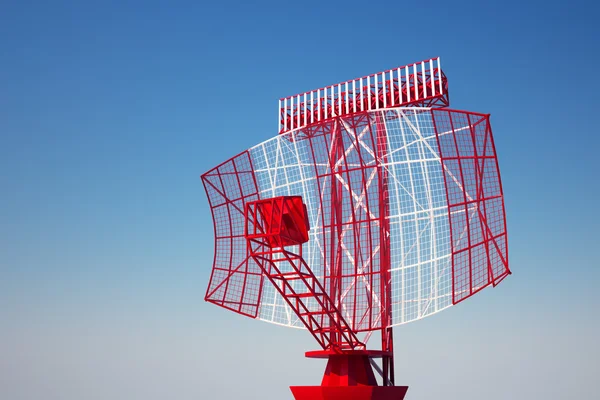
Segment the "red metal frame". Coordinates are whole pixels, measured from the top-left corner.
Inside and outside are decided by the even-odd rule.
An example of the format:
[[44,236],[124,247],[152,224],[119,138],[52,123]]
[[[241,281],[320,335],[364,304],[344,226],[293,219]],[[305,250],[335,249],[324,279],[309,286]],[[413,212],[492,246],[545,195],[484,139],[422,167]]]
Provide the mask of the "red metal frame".
[[[381,248],[380,255],[380,269],[383,275],[380,281],[380,291],[382,299],[382,313],[381,336],[382,343],[381,348],[387,355],[382,356],[382,372],[383,386],[393,386],[394,382],[394,366],[393,343],[393,335],[391,325],[391,306],[390,243],[389,219],[387,218],[389,211],[388,170],[384,168],[378,168],[378,178],[380,183],[379,192],[379,203],[380,231],[379,235]],[[387,164],[387,135],[385,122],[382,115],[378,114],[376,121],[377,149],[377,159],[380,164]]]
[[[286,248],[288,246],[300,245],[308,240],[307,218],[300,197],[277,197],[246,203],[246,237],[251,256],[297,316],[324,349],[331,349],[337,352],[348,349],[365,348],[364,344],[357,337],[328,293],[302,257],[302,246],[298,247],[300,253],[296,254]],[[295,287],[289,283],[293,281],[302,282]],[[286,221],[285,215],[296,215]],[[318,307],[311,307],[310,300]],[[298,285],[304,290],[299,292]],[[299,232],[292,235],[288,232]],[[284,273],[284,268],[289,270]]]
[[379,386],[372,368],[372,358],[389,357],[389,352],[377,351],[366,351],[356,350],[339,354],[328,352],[308,352],[306,357],[315,358],[327,358],[328,360],[325,372],[320,386],[291,386],[290,388],[296,400],[312,400],[316,399],[331,400],[353,399],[358,400],[402,400],[408,390],[408,386]]
[[445,109],[431,111],[435,128],[440,157],[443,167],[450,222],[450,235],[452,246],[452,291],[454,304],[465,300],[489,285],[496,285],[512,272],[509,270],[504,197],[499,172],[498,163],[489,120],[489,114],[482,114]]
[[[387,133],[383,112],[373,115],[372,111],[407,105],[448,107],[447,81],[441,69],[425,69],[425,61],[404,67],[407,71],[422,66],[418,74],[406,74],[406,81],[388,71],[381,74],[383,79],[363,87],[358,97],[349,91],[341,92],[342,83],[325,88],[324,97],[315,102],[313,90],[311,102],[297,102],[297,107],[280,108],[282,133],[296,129],[288,138],[292,142],[304,141],[310,152],[315,187],[319,194],[318,214],[321,243],[320,266],[309,265],[303,256],[303,244],[309,240],[309,221],[303,199],[297,195],[261,198],[250,152],[244,152],[201,175],[214,219],[215,259],[205,300],[254,319],[259,315],[263,286],[270,283],[324,350],[307,353],[307,357],[328,358],[329,362],[321,387],[291,387],[297,399],[332,399],[342,395],[358,399],[402,399],[408,387],[394,387],[394,367],[391,298],[389,203],[387,157]],[[496,153],[488,115],[440,108],[422,109],[431,115],[442,167],[449,213],[452,271],[452,303],[456,304],[490,285],[496,285],[509,274],[505,209]],[[381,332],[381,350],[366,350],[366,341],[375,330]],[[371,358],[381,358],[382,387],[376,388]],[[338,88],[336,96],[327,97],[327,88]],[[419,96],[409,101],[407,91]],[[434,91],[435,84],[444,89]]]
[[244,236],[244,211],[245,203],[259,198],[257,184],[249,152],[245,151],[205,173],[201,177],[207,194],[214,222],[215,251],[212,272],[204,300],[240,314],[254,318],[258,316],[264,278],[261,270],[251,259],[246,248],[246,240]]
[[[379,285],[381,271],[379,258],[382,253],[379,244],[379,229],[383,216],[379,214],[379,210],[370,210],[369,199],[373,196],[379,198],[381,186],[378,164],[370,149],[377,149],[375,129],[365,112],[345,119],[343,124],[341,120],[332,120],[306,128],[295,136],[295,140],[308,141],[316,178],[316,188],[322,195],[319,207],[321,228],[329,234],[324,235],[323,254],[324,285],[333,301],[337,304],[348,303],[350,316],[347,320],[355,332],[366,332],[380,329],[383,321],[379,315],[381,306]],[[344,279],[356,282],[344,291],[341,284]],[[358,289],[369,288],[369,293],[362,294]],[[350,260],[361,260],[361,266]],[[358,131],[364,132],[359,138]],[[346,300],[352,299],[351,304]]]

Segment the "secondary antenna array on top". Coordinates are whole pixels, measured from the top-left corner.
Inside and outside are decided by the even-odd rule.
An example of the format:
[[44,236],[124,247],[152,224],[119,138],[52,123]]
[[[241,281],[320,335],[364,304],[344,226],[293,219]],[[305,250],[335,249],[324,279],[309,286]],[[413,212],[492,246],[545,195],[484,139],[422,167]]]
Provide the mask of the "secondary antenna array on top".
[[374,74],[288,97],[279,100],[279,122],[278,133],[284,133],[317,122],[362,111],[370,111],[403,106],[426,107],[449,107],[448,86],[446,78],[441,68],[440,58],[438,57]]

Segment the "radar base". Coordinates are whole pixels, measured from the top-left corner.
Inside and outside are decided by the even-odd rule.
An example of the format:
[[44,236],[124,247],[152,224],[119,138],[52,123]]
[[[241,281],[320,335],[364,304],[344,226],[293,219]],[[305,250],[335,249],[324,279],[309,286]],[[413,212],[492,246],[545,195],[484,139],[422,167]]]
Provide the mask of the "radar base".
[[369,358],[385,356],[385,352],[353,351],[340,354],[321,351],[306,353],[307,357],[316,358],[329,358],[321,386],[290,386],[292,393],[296,400],[403,400],[409,386],[378,386]]
[[291,386],[290,388],[296,400],[403,400],[408,389],[408,386],[341,386],[337,387],[331,386]]

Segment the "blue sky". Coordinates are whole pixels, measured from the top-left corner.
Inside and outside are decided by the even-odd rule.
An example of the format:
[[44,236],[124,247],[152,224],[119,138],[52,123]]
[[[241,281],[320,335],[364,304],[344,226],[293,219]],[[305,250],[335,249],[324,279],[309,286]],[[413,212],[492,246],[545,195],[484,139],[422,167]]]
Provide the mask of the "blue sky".
[[0,294],[0,397],[7,399],[191,399],[248,397],[267,400],[291,397],[287,385],[319,383],[324,367],[319,361],[303,359],[303,352],[316,347],[309,333],[277,327],[238,316],[202,302],[212,261],[212,222],[199,175],[230,156],[276,134],[276,106],[280,97],[439,55],[449,80],[452,108],[491,113],[506,198],[512,276],[497,287],[443,313],[396,330],[397,382],[411,386],[406,399],[474,399],[591,398],[598,371],[600,325],[597,296],[599,229],[598,129],[594,122],[600,88],[598,8],[591,2],[507,1],[493,5],[477,1],[435,2],[212,2],[7,2],[3,2],[0,24]]

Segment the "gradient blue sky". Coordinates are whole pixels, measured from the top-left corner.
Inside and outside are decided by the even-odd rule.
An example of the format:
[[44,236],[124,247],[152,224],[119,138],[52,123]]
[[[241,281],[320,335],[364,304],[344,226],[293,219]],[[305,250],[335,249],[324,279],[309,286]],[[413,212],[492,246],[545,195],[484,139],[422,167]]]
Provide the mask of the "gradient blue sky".
[[277,98],[438,55],[449,78],[452,108],[491,113],[506,198],[512,275],[499,286],[443,313],[396,330],[397,382],[411,386],[406,399],[590,399],[597,394],[597,377],[600,372],[599,261],[599,133],[594,118],[598,108],[600,39],[597,7],[593,2],[507,1],[493,5],[478,1],[305,2],[67,2],[3,1],[0,14],[0,396],[7,400],[144,399],[290,399],[289,384],[318,384],[324,368],[323,362],[303,359],[303,352],[316,347],[309,333],[277,327],[238,316],[202,302],[212,262],[212,223],[199,175],[234,154],[276,134]]

